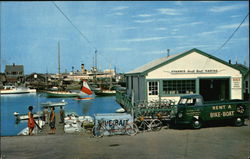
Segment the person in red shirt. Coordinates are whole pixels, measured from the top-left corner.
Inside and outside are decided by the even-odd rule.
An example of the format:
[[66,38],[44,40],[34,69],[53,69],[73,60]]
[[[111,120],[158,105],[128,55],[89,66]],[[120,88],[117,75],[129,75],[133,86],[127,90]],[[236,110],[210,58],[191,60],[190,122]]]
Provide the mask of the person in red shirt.
[[33,130],[35,126],[35,122],[33,116],[32,109],[33,111],[33,106],[29,106],[28,109],[29,110],[28,115],[28,121],[29,135],[32,135]]

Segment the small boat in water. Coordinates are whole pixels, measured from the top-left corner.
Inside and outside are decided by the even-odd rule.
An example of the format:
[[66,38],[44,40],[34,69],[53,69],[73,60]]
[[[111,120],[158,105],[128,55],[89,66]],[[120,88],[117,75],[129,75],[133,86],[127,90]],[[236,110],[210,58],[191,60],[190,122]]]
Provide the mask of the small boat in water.
[[59,98],[68,98],[79,97],[80,95],[78,93],[69,91],[47,91],[46,94],[47,92],[47,97],[49,97],[54,98],[52,97]]
[[41,103],[41,106],[44,107],[58,107],[67,105],[68,103],[63,100],[60,102],[51,102]]
[[11,85],[7,85],[2,87],[4,88],[0,90],[0,93],[3,94],[17,94],[32,93],[36,93],[36,89],[32,89],[25,87],[16,87]]
[[[28,120],[28,114],[19,114],[18,112],[14,112],[13,114],[16,118],[16,120]],[[38,113],[33,114],[33,118],[35,119],[40,118],[43,116],[42,112],[38,112]]]
[[101,91],[97,91],[94,93],[98,96],[112,96],[116,94],[116,91],[114,90],[99,90]]
[[83,81],[83,86],[82,84],[81,90],[76,91],[72,92],[74,91],[47,91],[46,94],[47,92],[47,97],[63,98],[72,98],[76,97],[80,98],[92,95],[93,93],[90,89],[88,85],[87,81]]
[[124,108],[120,108],[116,110],[116,113],[124,113],[125,111],[125,109]]

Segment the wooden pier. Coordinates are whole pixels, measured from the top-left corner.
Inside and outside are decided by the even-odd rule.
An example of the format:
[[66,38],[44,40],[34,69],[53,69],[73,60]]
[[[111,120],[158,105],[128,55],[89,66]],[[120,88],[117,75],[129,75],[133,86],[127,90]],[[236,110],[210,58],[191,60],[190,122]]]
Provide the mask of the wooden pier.
[[[59,113],[55,113],[56,119],[56,125],[55,123],[56,127],[56,134],[60,134],[58,135],[64,134],[64,123],[60,123],[60,117]],[[38,135],[45,135],[50,133],[50,129],[49,122],[47,123],[43,126],[42,131],[38,132]]]

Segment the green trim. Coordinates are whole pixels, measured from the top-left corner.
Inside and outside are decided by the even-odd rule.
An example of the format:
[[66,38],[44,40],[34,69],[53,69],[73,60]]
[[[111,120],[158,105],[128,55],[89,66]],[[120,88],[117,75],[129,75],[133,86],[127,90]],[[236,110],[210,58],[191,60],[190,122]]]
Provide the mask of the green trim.
[[206,53],[198,49],[194,48],[190,50],[181,54],[166,61],[154,67],[150,68],[147,70],[143,72],[126,74],[124,75],[139,75],[137,74],[142,75],[146,75],[150,72],[167,64],[172,62],[185,56],[191,53],[195,52],[207,57],[224,64],[228,66],[241,72],[241,73],[244,77],[248,72],[249,70],[240,66],[235,66],[237,65],[230,64],[227,62],[216,57]]

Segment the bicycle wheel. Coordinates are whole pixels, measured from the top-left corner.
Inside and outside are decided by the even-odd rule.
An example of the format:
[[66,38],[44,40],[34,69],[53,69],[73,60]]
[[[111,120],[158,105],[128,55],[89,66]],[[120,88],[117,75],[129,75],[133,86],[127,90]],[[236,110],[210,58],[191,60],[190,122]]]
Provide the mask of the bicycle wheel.
[[155,119],[150,123],[150,127],[152,131],[157,131],[161,130],[162,126],[162,122],[160,120],[156,119]]
[[138,133],[138,129],[137,125],[133,123],[134,124],[127,124],[125,128],[125,133],[132,136],[132,135],[136,135]]
[[139,123],[138,126],[139,131],[143,131],[147,130],[148,126],[147,128],[147,124],[143,121]]
[[103,137],[105,129],[103,127],[95,126],[94,126],[92,130],[92,133],[94,137]]

